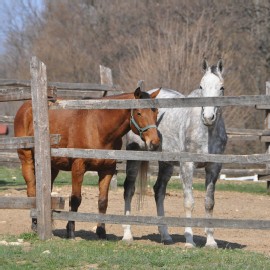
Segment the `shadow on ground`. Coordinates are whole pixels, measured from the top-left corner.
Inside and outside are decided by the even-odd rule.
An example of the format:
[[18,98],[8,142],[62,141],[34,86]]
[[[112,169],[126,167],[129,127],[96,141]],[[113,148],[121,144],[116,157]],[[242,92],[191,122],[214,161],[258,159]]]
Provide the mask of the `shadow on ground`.
[[[223,241],[225,240],[217,240],[216,238],[217,245],[218,243],[218,248],[225,249],[242,249],[246,247],[246,245],[242,245],[238,243]],[[75,232],[75,237],[78,238],[86,240],[99,240],[97,236],[94,232],[90,231],[80,230]],[[134,237],[134,240],[140,242],[141,240],[154,242],[160,244],[161,244],[160,239],[160,235],[158,234],[150,234],[140,237]],[[205,246],[206,241],[206,237],[198,236],[199,235],[194,235],[194,241],[199,249]],[[180,243],[185,244],[185,238],[183,235],[173,234],[171,236],[175,244]],[[54,236],[62,238],[66,238],[66,230],[64,229],[58,229],[53,231]],[[117,236],[113,234],[107,234],[107,240],[110,241],[121,241],[121,237]]]

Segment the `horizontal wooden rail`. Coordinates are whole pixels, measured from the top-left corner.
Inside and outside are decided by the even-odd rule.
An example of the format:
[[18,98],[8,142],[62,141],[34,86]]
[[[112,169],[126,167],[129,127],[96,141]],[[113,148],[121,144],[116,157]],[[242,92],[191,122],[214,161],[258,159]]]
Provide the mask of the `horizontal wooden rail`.
[[[120,86],[116,85],[104,85],[92,83],[74,83],[54,82],[48,82],[47,86],[52,87],[56,87],[57,89],[74,90],[80,90],[101,91],[113,91],[117,90],[119,91],[121,90]],[[3,86],[13,86],[28,87],[32,86],[29,80],[18,80],[0,79],[0,85]]]
[[245,96],[217,97],[195,97],[159,99],[150,99],[116,100],[103,100],[105,99],[97,100],[64,100],[55,102],[49,109],[118,109],[141,108],[146,108],[150,107],[157,108],[198,107],[207,106],[230,106],[234,105],[243,106],[247,106],[266,105],[270,103],[270,96],[262,95],[252,96]]
[[[10,137],[0,138],[0,150],[9,149],[28,148],[33,148],[34,146],[34,137],[28,136],[30,137]],[[51,144],[52,145],[58,144],[61,138],[62,137],[58,134],[52,134],[51,136],[50,134]]]
[[4,152],[0,151],[0,162],[11,162],[13,163],[18,162],[16,163],[20,162],[17,152]]
[[[81,222],[102,222],[112,224],[129,224],[147,226],[157,225],[158,226],[163,225],[167,225],[173,227],[202,227],[229,228],[234,229],[238,228],[245,229],[259,229],[261,230],[270,229],[270,220],[253,220],[225,219],[193,218],[170,217],[150,216],[135,216],[115,215],[111,215],[105,214],[105,215],[90,213],[69,212],[63,211],[53,211],[52,218],[56,220],[69,220]],[[36,217],[36,210],[32,208],[31,213],[31,217]]]
[[14,116],[1,116],[0,114],[0,123],[5,123],[12,124],[14,121]]
[[[31,99],[31,90],[30,88],[26,88],[20,87],[18,88],[12,88],[4,89],[0,89],[0,102],[12,101],[27,100]],[[56,96],[56,90],[52,88],[48,88],[47,96],[50,98],[55,98]]]
[[232,155],[210,154],[200,154],[184,152],[162,152],[140,151],[109,150],[86,149],[64,148],[51,148],[51,155],[55,157],[59,156],[60,157],[85,158],[111,159],[128,160],[133,160],[166,161],[197,162],[208,162],[231,163],[258,164],[263,163],[270,163],[270,155],[268,154],[239,155]]
[[[34,197],[0,197],[0,209],[29,209],[36,208],[36,198]],[[65,198],[61,197],[51,197],[51,201],[52,209],[64,209],[65,205]]]
[[[266,169],[258,168],[222,168],[220,174],[223,174],[235,176],[248,176],[256,174],[261,175],[266,175],[270,174],[270,171]],[[158,166],[152,163],[150,163],[148,170],[150,175],[157,175],[158,173]],[[117,168],[116,168],[118,172],[125,172],[126,168],[126,162],[124,161],[119,161],[121,162],[117,162]],[[205,169],[203,168],[195,168],[195,173],[201,175],[205,174]],[[173,173],[174,176],[178,176],[180,171],[179,166],[175,164],[174,168]]]

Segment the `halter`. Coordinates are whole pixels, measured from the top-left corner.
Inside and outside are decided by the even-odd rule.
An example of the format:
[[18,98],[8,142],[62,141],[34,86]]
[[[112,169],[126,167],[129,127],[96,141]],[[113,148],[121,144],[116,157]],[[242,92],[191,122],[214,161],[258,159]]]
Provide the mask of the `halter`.
[[143,132],[146,131],[151,128],[157,128],[157,126],[155,125],[147,125],[147,126],[143,128],[139,127],[139,126],[135,120],[133,116],[133,110],[132,108],[131,113],[130,124],[133,124],[135,128],[136,128],[140,135],[140,138],[143,139],[142,136]]

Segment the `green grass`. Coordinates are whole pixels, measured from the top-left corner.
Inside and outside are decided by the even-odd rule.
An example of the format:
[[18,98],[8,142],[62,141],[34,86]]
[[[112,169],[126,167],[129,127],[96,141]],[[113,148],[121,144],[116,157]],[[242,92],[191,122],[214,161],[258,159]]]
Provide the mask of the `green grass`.
[[[259,194],[266,194],[266,184],[261,182],[255,182],[222,181],[219,180],[216,185],[216,191],[228,191],[243,192]],[[0,167],[0,191],[6,190],[8,188],[16,187],[20,187],[25,188],[25,182],[19,168],[14,168]],[[56,186],[67,185],[71,184],[71,172],[60,172],[54,184]],[[83,185],[88,186],[96,186],[98,183],[98,177],[90,173],[85,173]],[[170,180],[168,185],[168,189],[175,190],[183,189],[179,180],[174,179]],[[193,184],[194,190],[205,191],[204,181],[202,180],[195,180]],[[117,177],[118,186],[123,187],[125,175],[120,173]],[[151,176],[150,183],[150,187],[154,185],[155,178]]]
[[[153,245],[142,243],[127,244],[120,241],[96,241],[78,240],[74,241],[56,238],[46,241],[39,241],[35,235],[24,235],[19,236],[29,243],[27,246],[0,246],[0,269],[81,269],[205,269],[209,270],[226,269],[270,269],[270,258],[258,253],[249,252],[238,249],[219,249],[213,250],[202,248],[197,248],[190,250],[186,250],[175,246]],[[0,241],[4,238],[0,236]],[[10,237],[6,239],[12,241]]]
[[[54,238],[47,241],[40,241],[35,233],[24,233],[18,237],[11,235],[7,236],[0,233],[0,241],[16,241],[17,238],[21,238],[29,244],[21,246],[6,246],[0,245],[0,270],[11,269],[124,269],[205,269],[209,270],[230,269],[270,269],[270,258],[258,253],[249,252],[239,249],[221,249],[211,250],[204,248],[198,248],[190,250],[181,249],[180,247],[175,245],[169,246],[140,243],[128,244],[118,241],[78,240],[74,241],[58,238]],[[217,185],[217,190],[258,193],[262,194],[266,194],[266,187],[265,183],[219,181]],[[12,168],[0,167],[0,192],[10,188],[25,188],[25,183],[20,170]],[[69,172],[61,172],[55,182],[56,185],[70,185],[71,179]],[[84,185],[97,185],[98,180],[97,176],[90,174],[85,174]],[[169,183],[168,189],[181,189],[181,185],[178,180],[172,179]],[[194,190],[204,190],[204,180],[195,180],[194,185]],[[118,174],[118,185],[123,186],[125,174]],[[154,178],[151,178],[150,185],[154,185]]]

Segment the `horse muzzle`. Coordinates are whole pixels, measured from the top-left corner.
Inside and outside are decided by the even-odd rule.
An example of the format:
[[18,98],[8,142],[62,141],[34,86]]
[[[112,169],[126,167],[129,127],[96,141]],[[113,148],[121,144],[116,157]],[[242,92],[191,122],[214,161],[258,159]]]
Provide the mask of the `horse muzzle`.
[[160,140],[159,138],[155,140],[146,140],[145,143],[147,150],[154,151],[158,149],[160,144]]
[[218,108],[216,107],[205,107],[207,108],[202,107],[202,112],[201,116],[203,124],[207,126],[212,126],[215,122],[217,118],[217,114]]

